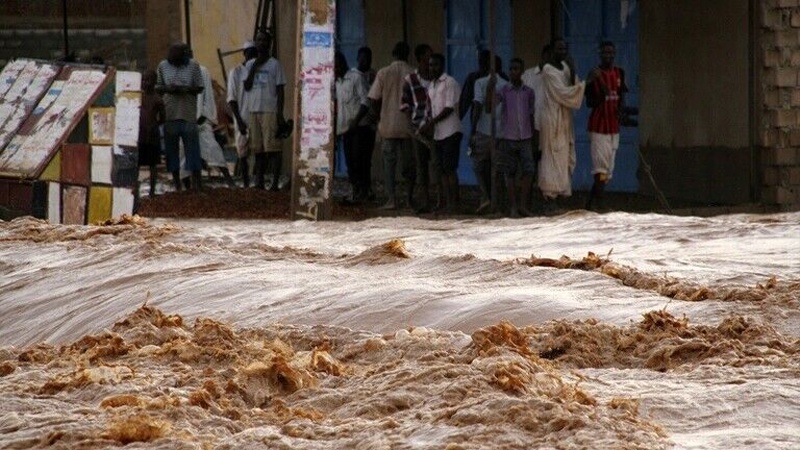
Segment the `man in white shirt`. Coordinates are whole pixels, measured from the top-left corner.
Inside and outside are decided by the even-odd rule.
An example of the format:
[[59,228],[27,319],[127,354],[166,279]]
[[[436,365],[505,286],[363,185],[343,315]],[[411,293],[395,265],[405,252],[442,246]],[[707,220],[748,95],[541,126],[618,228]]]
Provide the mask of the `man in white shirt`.
[[358,141],[356,135],[360,121],[366,115],[368,108],[368,102],[366,86],[362,82],[362,77],[358,72],[350,71],[343,53],[338,50],[335,54],[334,70],[335,74],[336,124],[336,135],[342,139],[344,148],[345,160],[348,171],[348,177],[352,187],[352,200],[359,201],[367,194],[360,178],[357,147]]
[[283,69],[279,61],[271,55],[271,36],[264,32],[259,32],[256,37],[257,58],[246,63],[247,76],[243,84],[245,92],[244,105],[249,114],[247,125],[251,148],[256,156],[255,168],[256,188],[265,189],[264,178],[268,162],[271,166],[273,178],[270,190],[278,190],[282,159],[282,141],[276,136],[279,129],[284,127],[286,123],[283,113],[284,103],[284,88],[286,81]]
[[432,131],[440,164],[443,190],[447,201],[446,212],[452,213],[457,212],[458,195],[459,184],[457,174],[460,152],[460,144],[462,136],[461,123],[458,112],[461,90],[459,85],[454,78],[444,73],[445,59],[442,54],[434,53],[430,58],[430,68],[433,79],[428,89],[429,105],[428,119],[421,129],[421,133],[426,134]]
[[[495,113],[495,131],[493,135],[491,120],[492,113],[491,105],[486,105],[487,93],[490,77],[488,75],[475,81],[471,120],[470,155],[473,165],[473,170],[477,179],[481,195],[480,204],[476,212],[482,213],[488,210],[491,205],[492,192],[495,181],[495,163],[492,151],[492,138],[495,142],[495,151],[499,146],[501,127],[501,116],[498,108]],[[496,81],[496,88],[501,89],[507,82],[502,71],[502,59],[495,56],[495,70],[499,76]]]
[[243,55],[245,59],[243,63],[230,70],[228,78],[227,95],[227,102],[229,106],[235,122],[235,143],[237,151],[239,169],[242,175],[243,183],[245,188],[249,187],[250,177],[250,173],[248,161],[249,157],[249,147],[247,129],[247,122],[249,115],[246,109],[244,82],[247,76],[247,70],[246,66],[247,62],[257,57],[257,51],[254,41],[246,41],[242,48]]
[[541,59],[538,65],[528,69],[523,73],[522,78],[523,83],[534,91],[535,95],[535,134],[533,142],[535,147],[534,153],[534,158],[537,162],[541,157],[541,149],[539,141],[539,134],[541,127],[541,118],[543,114],[543,110],[545,98],[542,81],[542,71],[546,63],[551,59],[552,53],[552,44],[547,44],[542,48],[541,55]]

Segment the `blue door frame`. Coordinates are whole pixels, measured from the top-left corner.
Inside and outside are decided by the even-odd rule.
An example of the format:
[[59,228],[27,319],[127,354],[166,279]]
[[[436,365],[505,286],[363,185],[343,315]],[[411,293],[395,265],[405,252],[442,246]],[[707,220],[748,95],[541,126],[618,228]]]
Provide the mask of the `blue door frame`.
[[[337,0],[336,11],[337,18],[336,23],[336,37],[337,49],[343,53],[350,67],[355,67],[357,64],[357,57],[358,49],[366,44],[364,7],[363,0]],[[341,139],[337,139],[336,145],[335,164],[335,176],[340,177],[347,177],[347,168],[344,156],[344,151]]]
[[[625,70],[626,82],[630,90],[626,96],[626,105],[639,107],[639,56],[638,45],[639,23],[638,0],[564,0],[562,11],[564,35],[577,67],[579,78],[584,79],[590,70],[599,63],[598,48],[600,43],[605,40],[614,41],[616,49],[616,65]],[[637,172],[639,166],[638,147],[639,129],[624,127],[620,134],[620,146],[617,152],[613,176],[607,188],[611,191],[624,192],[637,192],[639,187]],[[573,190],[589,190],[592,184],[590,147],[587,128],[590,110],[585,106],[575,113],[575,127],[577,163],[573,177]]]
[[[454,77],[462,87],[467,75],[477,69],[477,57],[480,50],[489,47],[489,0],[447,0],[445,4],[446,10],[445,18],[447,73]],[[513,37],[511,0],[496,0],[495,41],[496,51],[506,67],[513,55]],[[468,139],[465,137],[462,141],[458,172],[460,185],[473,185],[477,184],[470,159],[467,154]],[[472,127],[467,114],[462,123],[463,134],[468,136]]]

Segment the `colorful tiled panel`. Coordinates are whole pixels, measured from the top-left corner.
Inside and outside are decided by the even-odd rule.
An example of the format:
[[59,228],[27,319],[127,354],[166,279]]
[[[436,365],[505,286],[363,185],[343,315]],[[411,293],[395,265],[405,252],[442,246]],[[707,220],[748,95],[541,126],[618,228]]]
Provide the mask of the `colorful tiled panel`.
[[40,178],[42,180],[49,181],[53,181],[57,182],[61,180],[61,151],[57,151],[43,172]]
[[118,188],[113,188],[112,217],[119,217],[123,214],[132,214],[134,206],[134,194],[132,189],[126,188]]
[[61,152],[61,182],[63,183],[87,186],[91,184],[90,162],[91,146],[82,144],[63,144]]
[[54,182],[50,182],[48,185],[48,207],[46,220],[52,224],[61,224],[61,187],[60,183]]
[[64,224],[77,225],[85,224],[87,200],[87,188],[78,186],[64,186],[62,190],[62,215]]
[[89,193],[89,204],[87,220],[87,224],[93,224],[110,219],[112,212],[112,188],[103,186],[91,186]]
[[91,166],[91,175],[92,183],[105,184],[112,185],[112,168],[113,162],[112,147],[108,146],[92,146]]

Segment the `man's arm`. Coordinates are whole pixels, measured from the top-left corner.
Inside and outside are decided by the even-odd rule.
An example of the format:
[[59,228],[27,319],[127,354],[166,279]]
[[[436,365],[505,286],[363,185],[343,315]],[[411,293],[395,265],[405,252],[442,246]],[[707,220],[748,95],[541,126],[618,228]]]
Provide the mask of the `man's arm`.
[[155,91],[159,94],[163,94],[168,93],[168,90],[164,80],[162,69],[162,65],[160,63],[156,70],[157,75],[157,79],[155,87]]
[[241,134],[247,134],[247,124],[241,116],[238,101],[239,95],[239,91],[242,87],[239,73],[235,68],[229,72],[227,91],[227,103],[237,127],[237,128]]
[[276,85],[277,105],[277,116],[279,123],[285,122],[284,113],[284,105],[285,93],[284,85]]
[[190,95],[197,95],[203,92],[204,88],[204,83],[203,79],[202,72],[199,65],[196,62],[192,64],[192,81],[190,86],[181,88],[179,93],[184,93]]
[[356,115],[352,120],[351,124],[351,128],[355,127],[365,118],[369,111],[369,102],[368,95],[366,87],[362,81],[360,75],[354,81],[354,86],[357,97],[358,96],[360,103],[360,107]]
[[477,124],[480,119],[480,115],[484,112],[484,104],[486,100],[486,88],[482,82],[482,79],[475,82],[474,96],[471,108],[470,122],[471,124],[471,138],[476,132]]
[[239,106],[237,101],[231,99],[228,104],[236,122],[238,128],[241,134],[247,134],[247,126],[245,120],[241,116]]
[[275,60],[275,77],[277,105],[277,117],[279,125],[285,123],[284,113],[285,97],[285,90],[286,78],[282,66],[279,61]]
[[[531,87],[530,92],[528,104],[530,119],[530,125],[531,129],[534,134],[534,138],[536,133],[535,116],[536,112],[535,111],[535,93]],[[534,141],[534,149],[536,143]]]
[[459,100],[459,112],[460,118],[462,121],[470,108],[474,99],[474,87],[477,77],[474,72],[470,73],[465,81],[464,87],[461,93]]
[[249,92],[252,88],[255,80],[255,75],[260,67],[265,63],[266,63],[268,59],[264,59],[263,57],[259,56],[253,62],[249,69],[248,74],[244,82],[244,89]]

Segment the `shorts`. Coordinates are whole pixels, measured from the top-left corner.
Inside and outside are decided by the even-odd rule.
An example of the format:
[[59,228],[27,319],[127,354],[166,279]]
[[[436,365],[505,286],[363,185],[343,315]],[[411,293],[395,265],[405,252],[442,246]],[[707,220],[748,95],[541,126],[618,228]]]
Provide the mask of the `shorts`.
[[492,140],[491,136],[483,134],[479,132],[475,134],[475,143],[471,150],[470,158],[476,163],[491,160],[491,140]]
[[535,171],[535,166],[532,149],[532,139],[527,139],[518,141],[502,139],[500,142],[499,149],[497,153],[496,166],[498,172],[509,175],[515,175],[518,171],[525,175],[533,175]]
[[591,151],[592,163],[592,174],[606,174],[606,180],[611,180],[615,162],[615,155],[619,145],[619,134],[602,134],[590,132]]
[[276,113],[252,113],[251,111],[248,123],[249,142],[250,148],[254,153],[269,152],[282,152],[282,141],[275,138],[276,133],[278,129],[277,117]]
[[436,145],[436,150],[439,157],[441,172],[446,173],[453,172],[457,170],[459,164],[460,150],[460,146],[462,138],[462,132],[458,132],[442,140],[435,141]]

